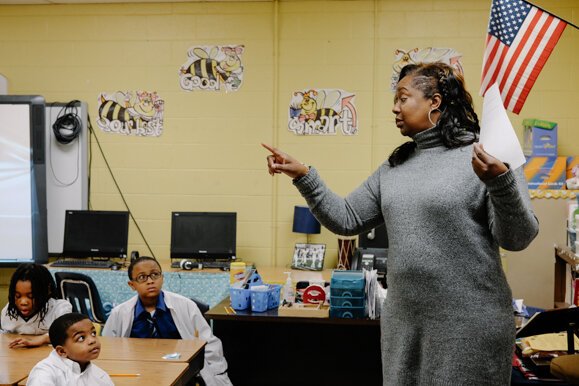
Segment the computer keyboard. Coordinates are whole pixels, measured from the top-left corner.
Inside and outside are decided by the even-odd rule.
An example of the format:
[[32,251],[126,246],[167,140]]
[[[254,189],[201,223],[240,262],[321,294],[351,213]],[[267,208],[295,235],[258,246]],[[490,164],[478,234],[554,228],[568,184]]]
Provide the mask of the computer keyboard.
[[214,268],[225,269],[229,270],[230,266],[230,262],[228,261],[206,261],[201,263],[203,268]]
[[113,262],[109,261],[103,261],[86,259],[80,260],[64,259],[62,260],[58,260],[50,264],[53,267],[62,267],[83,268],[110,268]]
[[[206,269],[213,268],[221,269],[225,270],[229,270],[231,262],[229,261],[200,261],[202,262],[194,261],[190,261],[191,269],[208,268]],[[172,261],[171,268],[181,268],[180,262],[182,261]]]

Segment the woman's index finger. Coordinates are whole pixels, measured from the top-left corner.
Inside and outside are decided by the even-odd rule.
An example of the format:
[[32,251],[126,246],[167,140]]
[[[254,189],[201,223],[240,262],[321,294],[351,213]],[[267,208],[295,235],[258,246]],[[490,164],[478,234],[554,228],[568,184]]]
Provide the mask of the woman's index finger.
[[273,154],[275,155],[279,155],[280,154],[278,150],[278,149],[275,148],[267,144],[263,143],[261,143],[262,146],[268,150]]

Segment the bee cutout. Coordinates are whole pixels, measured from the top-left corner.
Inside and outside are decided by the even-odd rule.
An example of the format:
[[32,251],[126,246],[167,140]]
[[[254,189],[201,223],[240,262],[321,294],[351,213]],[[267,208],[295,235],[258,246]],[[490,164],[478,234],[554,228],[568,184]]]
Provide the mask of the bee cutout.
[[356,134],[358,129],[357,120],[357,114],[353,101],[354,95],[343,90],[331,89],[311,89],[307,90],[294,92],[290,101],[288,129],[298,135],[336,135],[338,127],[344,135],[352,135]]
[[188,91],[197,90],[203,90],[218,91],[222,87],[227,91],[236,91],[240,88],[243,78],[243,66],[241,62],[241,56],[244,50],[244,45],[239,45],[235,46],[221,46],[193,47],[188,52],[188,60],[180,69],[180,84],[183,89]]
[[97,124],[103,131],[128,135],[147,136],[161,136],[163,129],[164,101],[158,97],[158,92],[136,91],[134,95],[130,92],[123,92],[119,91],[112,95],[101,94],[98,99],[98,115]]
[[391,90],[395,92],[401,69],[407,64],[426,63],[435,62],[439,61],[447,64],[456,69],[459,73],[463,74],[464,72],[460,59],[462,58],[462,54],[451,48],[427,47],[425,48],[414,48],[409,50],[397,49],[394,51],[395,59],[392,66],[393,72],[391,78]]

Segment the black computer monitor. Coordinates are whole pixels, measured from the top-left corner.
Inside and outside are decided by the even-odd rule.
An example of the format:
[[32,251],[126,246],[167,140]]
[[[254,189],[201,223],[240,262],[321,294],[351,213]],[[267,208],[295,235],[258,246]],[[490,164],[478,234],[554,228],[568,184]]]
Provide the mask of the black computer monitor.
[[63,248],[63,257],[70,257],[79,258],[96,257],[111,258],[118,257],[125,258],[127,254],[129,217],[129,213],[125,211],[100,211],[78,210],[67,210],[65,214],[65,224]]
[[45,98],[37,95],[0,95],[0,172],[0,265],[8,266],[31,262],[44,263],[48,262],[47,233],[45,147],[44,149],[45,126]]
[[171,239],[170,258],[206,260],[207,259],[215,260],[220,259],[233,259],[236,254],[236,220],[237,214],[234,212],[173,212],[171,226]]

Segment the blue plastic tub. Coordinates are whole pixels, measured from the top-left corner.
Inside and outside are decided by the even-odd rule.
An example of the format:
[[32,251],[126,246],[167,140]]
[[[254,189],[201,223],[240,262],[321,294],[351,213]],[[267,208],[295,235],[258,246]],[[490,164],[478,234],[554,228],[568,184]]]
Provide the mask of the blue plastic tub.
[[330,303],[332,307],[365,307],[365,297],[350,297],[330,296]]
[[263,312],[267,311],[268,307],[270,294],[269,290],[262,291],[250,289],[251,299],[251,308],[252,312]]
[[273,284],[268,284],[269,288],[268,292],[269,296],[268,301],[268,309],[274,309],[279,307],[281,294],[281,290],[282,286],[281,285]]
[[337,296],[340,297],[355,297],[357,298],[365,296],[365,280],[363,271],[341,271],[335,270],[332,274],[330,286],[331,297]]
[[250,298],[251,294],[249,289],[235,288],[230,288],[230,293],[231,307],[236,310],[244,310],[250,308]]
[[331,318],[353,318],[351,319],[363,318],[366,316],[366,312],[365,307],[337,307],[331,306],[329,314]]

